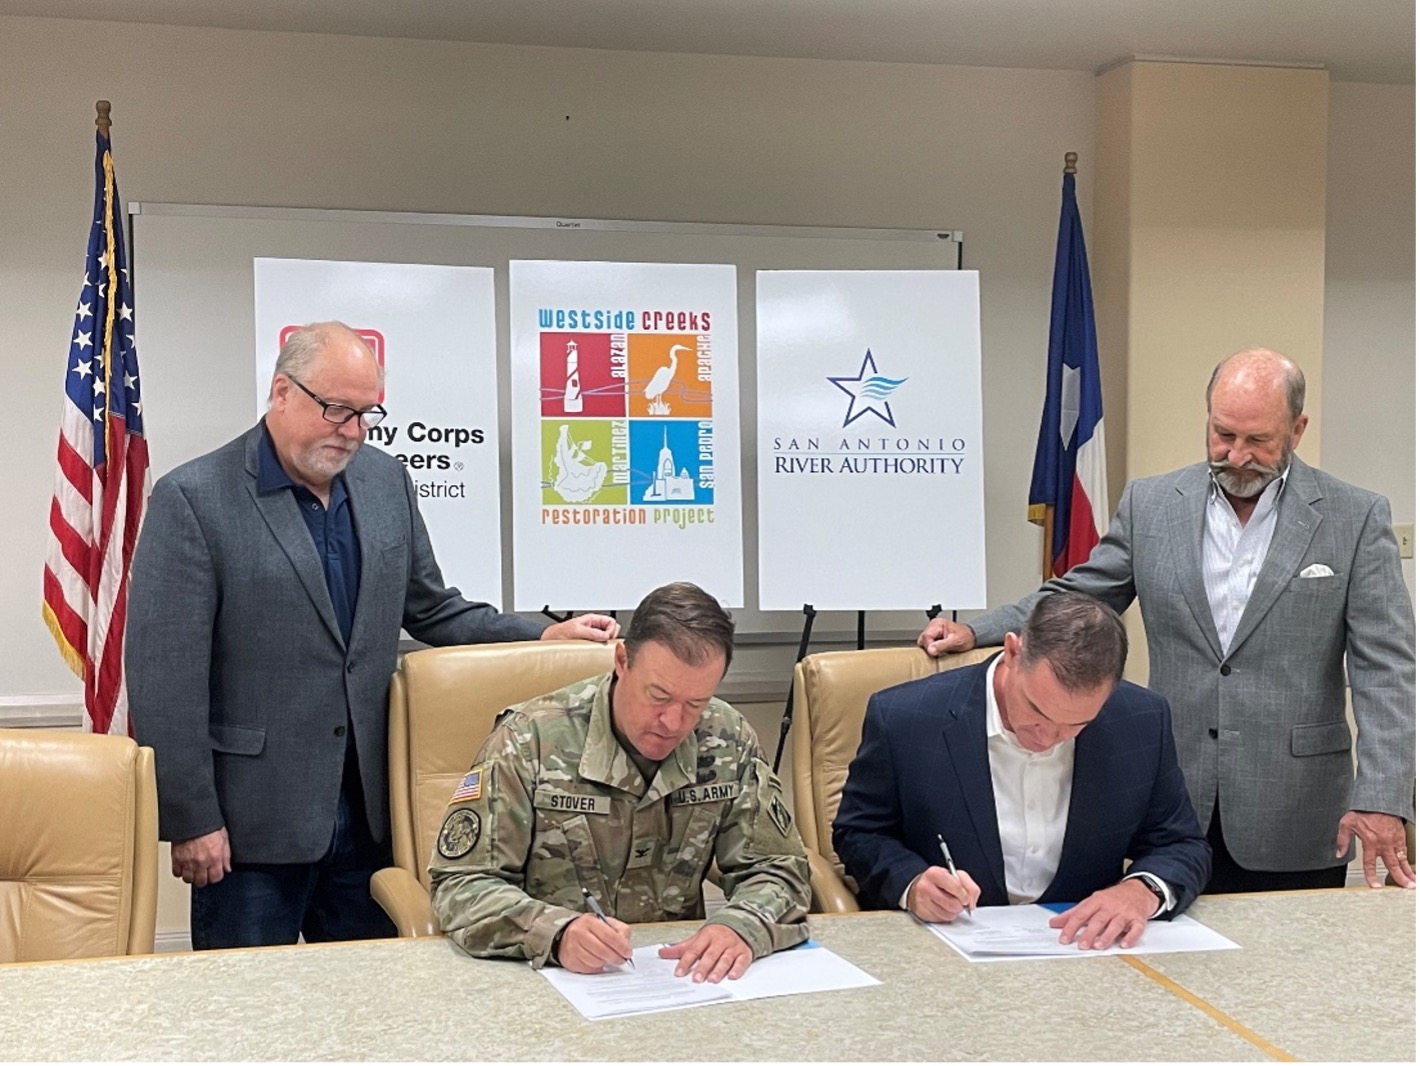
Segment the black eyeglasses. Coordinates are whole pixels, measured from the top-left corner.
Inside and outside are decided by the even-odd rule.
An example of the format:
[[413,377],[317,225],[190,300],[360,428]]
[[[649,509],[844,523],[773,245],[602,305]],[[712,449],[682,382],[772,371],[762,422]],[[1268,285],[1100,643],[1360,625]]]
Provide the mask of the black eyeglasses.
[[327,402],[313,392],[298,380],[287,374],[289,380],[321,407],[324,420],[337,425],[344,425],[352,419],[358,417],[362,428],[369,429],[379,425],[387,415],[387,411],[379,403],[363,409],[356,409],[347,405]]

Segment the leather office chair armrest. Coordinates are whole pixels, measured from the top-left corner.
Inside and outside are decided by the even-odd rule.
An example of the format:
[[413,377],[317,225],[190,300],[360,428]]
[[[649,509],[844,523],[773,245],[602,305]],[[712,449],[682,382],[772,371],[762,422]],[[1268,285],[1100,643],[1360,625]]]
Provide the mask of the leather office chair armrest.
[[854,896],[828,860],[810,848],[805,850],[809,862],[812,897],[812,910],[817,913],[845,913],[858,912],[860,908]]
[[375,872],[371,879],[371,894],[393,922],[400,937],[412,937],[441,935],[442,929],[432,909],[428,892],[409,872],[399,867],[388,867]]

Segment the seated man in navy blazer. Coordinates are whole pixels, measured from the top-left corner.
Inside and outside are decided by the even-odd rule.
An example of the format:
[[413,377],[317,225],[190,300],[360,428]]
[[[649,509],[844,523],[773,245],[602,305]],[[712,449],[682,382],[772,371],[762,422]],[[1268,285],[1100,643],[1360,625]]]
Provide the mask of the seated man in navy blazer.
[[[1083,593],[1060,593],[1038,601],[1019,633],[1007,633],[1003,653],[982,664],[949,671],[880,691],[869,700],[860,749],[852,762],[833,829],[833,843],[866,908],[904,908],[926,922],[951,922],[968,906],[1066,902],[1077,904],[1051,920],[1063,943],[1077,942],[1082,950],[1135,945],[1150,918],[1172,918],[1192,903],[1209,875],[1210,855],[1178,766],[1166,700],[1121,678],[1128,645],[1123,623],[1107,605]],[[945,868],[939,833],[950,850],[957,873]]]

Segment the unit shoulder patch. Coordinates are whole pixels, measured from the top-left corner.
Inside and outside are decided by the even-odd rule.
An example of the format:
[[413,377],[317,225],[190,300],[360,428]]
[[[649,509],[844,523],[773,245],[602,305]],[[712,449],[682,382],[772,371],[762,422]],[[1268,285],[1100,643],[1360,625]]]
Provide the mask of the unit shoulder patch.
[[792,821],[789,811],[779,795],[775,795],[771,800],[768,810],[769,817],[783,836],[788,837]]
[[437,839],[437,850],[442,857],[451,860],[458,860],[469,854],[477,844],[481,831],[481,819],[475,811],[460,809],[452,812],[446,817]]

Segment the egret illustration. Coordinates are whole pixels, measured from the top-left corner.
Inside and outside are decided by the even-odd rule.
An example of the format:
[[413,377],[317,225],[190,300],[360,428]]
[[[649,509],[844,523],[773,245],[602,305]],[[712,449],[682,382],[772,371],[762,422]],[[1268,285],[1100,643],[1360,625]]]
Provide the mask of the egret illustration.
[[666,415],[670,413],[670,404],[663,396],[673,380],[677,366],[677,351],[691,351],[687,346],[675,344],[669,350],[670,361],[669,365],[658,368],[645,388],[644,395],[649,402],[648,409],[649,413],[655,415]]

